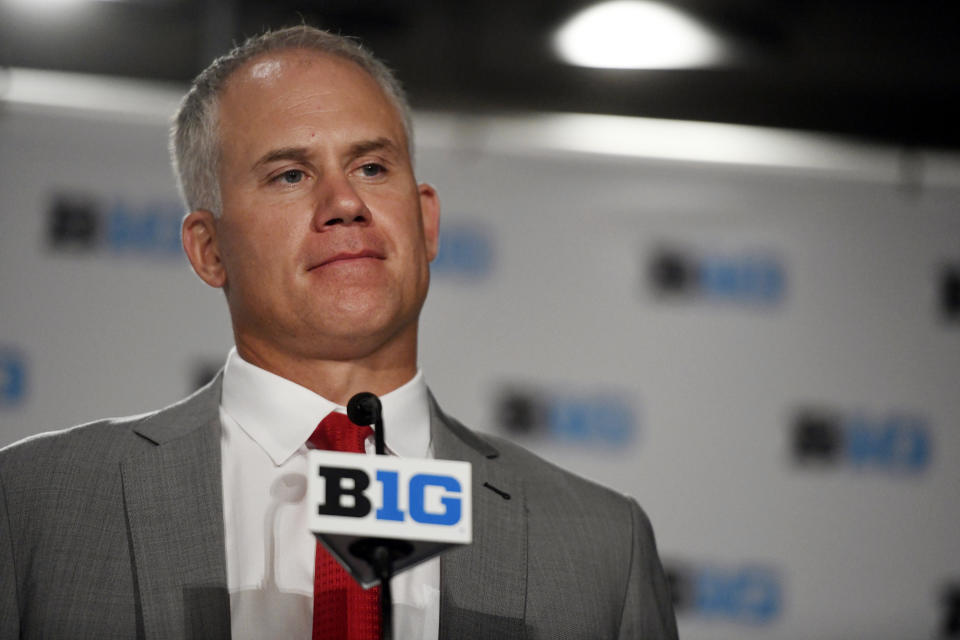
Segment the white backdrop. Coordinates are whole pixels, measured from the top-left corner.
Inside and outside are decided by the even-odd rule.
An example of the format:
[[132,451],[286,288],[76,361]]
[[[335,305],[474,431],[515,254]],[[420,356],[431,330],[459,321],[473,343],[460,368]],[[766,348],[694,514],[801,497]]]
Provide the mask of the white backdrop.
[[[789,132],[593,116],[480,117],[449,114],[419,114],[417,174],[438,187],[444,205],[442,245],[422,323],[421,365],[445,409],[479,430],[505,434],[564,466],[635,496],[651,516],[674,585],[682,638],[897,639],[956,637],[960,567],[957,454],[960,450],[960,161],[956,156],[896,150]],[[31,434],[100,417],[147,411],[177,400],[220,365],[232,341],[222,296],[195,279],[178,250],[179,207],[165,152],[166,119],[179,97],[175,89],[15,71],[0,117],[0,446]]]

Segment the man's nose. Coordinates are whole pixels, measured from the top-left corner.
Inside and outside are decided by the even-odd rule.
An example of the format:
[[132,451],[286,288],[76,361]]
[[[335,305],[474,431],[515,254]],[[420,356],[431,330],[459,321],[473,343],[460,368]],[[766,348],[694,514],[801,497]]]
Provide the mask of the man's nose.
[[369,224],[371,220],[371,215],[363,200],[346,177],[340,176],[327,181],[324,198],[322,197],[315,214],[314,223],[318,232],[326,228],[339,225]]

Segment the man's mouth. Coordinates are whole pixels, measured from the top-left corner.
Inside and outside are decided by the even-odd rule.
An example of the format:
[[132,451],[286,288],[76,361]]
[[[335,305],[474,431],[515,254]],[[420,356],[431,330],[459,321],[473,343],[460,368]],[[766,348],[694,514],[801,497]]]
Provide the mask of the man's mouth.
[[323,260],[319,263],[310,267],[308,270],[312,270],[332,264],[340,262],[368,259],[373,259],[382,260],[386,258],[379,252],[369,249],[357,251],[348,251],[340,252]]

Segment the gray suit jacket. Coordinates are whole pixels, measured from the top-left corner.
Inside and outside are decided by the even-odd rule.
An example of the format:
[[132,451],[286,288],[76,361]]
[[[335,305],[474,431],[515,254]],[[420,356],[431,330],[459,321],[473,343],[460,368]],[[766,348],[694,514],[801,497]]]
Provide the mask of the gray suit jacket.
[[[220,378],[180,403],[153,414],[101,422],[29,439],[0,452],[0,638],[228,638],[230,634],[229,596],[227,592],[220,459]],[[634,501],[567,473],[508,442],[473,433],[432,405],[431,432],[436,457],[470,461],[473,465],[474,544],[441,557],[441,639],[676,638],[675,619],[649,521]]]

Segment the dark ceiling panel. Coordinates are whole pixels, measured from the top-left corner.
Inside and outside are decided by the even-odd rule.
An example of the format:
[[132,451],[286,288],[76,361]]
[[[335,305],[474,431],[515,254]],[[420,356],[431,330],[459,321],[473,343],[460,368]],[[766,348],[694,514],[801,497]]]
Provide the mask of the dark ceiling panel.
[[417,107],[493,111],[535,109],[608,113],[756,124],[836,132],[899,144],[960,148],[960,128],[954,123],[960,107],[960,48],[954,44],[960,23],[960,6],[953,2],[873,0],[679,0],[675,3],[716,27],[738,46],[737,60],[717,69],[676,71],[599,71],[567,67],[555,60],[549,47],[551,31],[586,2],[570,0],[530,0],[496,4],[478,0],[325,0],[313,2],[239,0],[102,2],[52,16],[16,8],[12,0],[0,4],[0,64],[187,81],[200,69],[211,54],[250,34],[303,21],[359,37],[398,71]]

